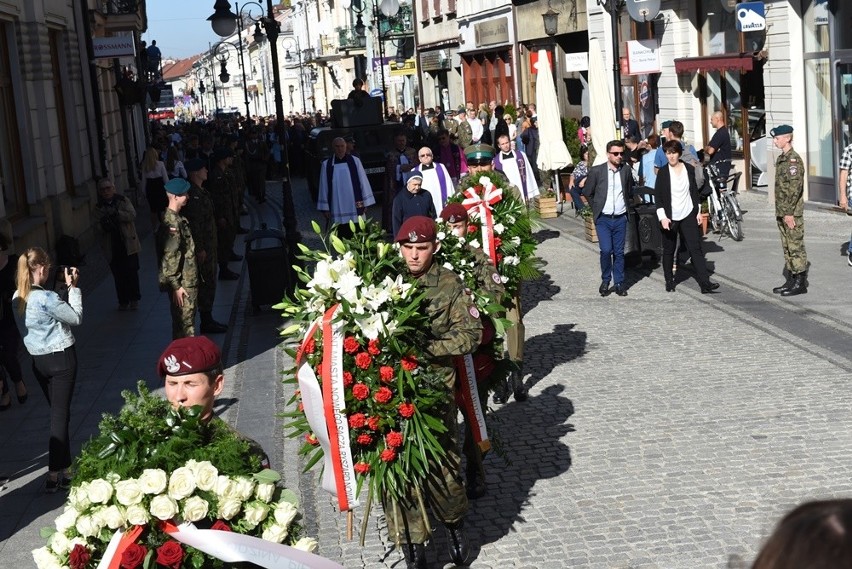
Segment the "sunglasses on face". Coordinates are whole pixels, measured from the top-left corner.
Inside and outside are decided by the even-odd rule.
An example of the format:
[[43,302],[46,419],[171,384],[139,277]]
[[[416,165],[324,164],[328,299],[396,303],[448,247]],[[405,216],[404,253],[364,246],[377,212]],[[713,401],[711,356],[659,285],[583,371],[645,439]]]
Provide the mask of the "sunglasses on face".
[[610,152],[608,153],[614,156],[619,156],[623,155],[623,152],[621,151],[617,152]]

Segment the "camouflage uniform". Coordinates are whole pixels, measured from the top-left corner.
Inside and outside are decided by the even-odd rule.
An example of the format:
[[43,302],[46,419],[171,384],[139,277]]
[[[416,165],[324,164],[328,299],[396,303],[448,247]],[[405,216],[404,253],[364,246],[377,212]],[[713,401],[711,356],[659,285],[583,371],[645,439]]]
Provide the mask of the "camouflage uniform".
[[[167,208],[164,213],[163,221],[157,231],[157,249],[159,256],[159,282],[161,290],[169,292],[173,334],[173,339],[195,335],[195,318],[198,278],[194,244],[189,224],[179,213]],[[171,295],[181,287],[187,292],[182,307],[178,306]]]
[[212,311],[216,288],[217,246],[217,228],[213,202],[209,193],[206,189],[194,185],[190,188],[188,201],[182,210],[182,214],[188,221],[197,255],[204,251],[206,255],[203,261],[197,259],[197,264],[199,276],[197,305],[199,310],[202,314]]
[[442,126],[449,132],[450,136],[452,142],[456,142],[458,138],[459,123],[453,118],[445,118]]
[[236,233],[238,211],[235,207],[234,200],[234,193],[235,178],[226,171],[216,166],[209,174],[207,185],[213,205],[217,227],[217,258],[220,266],[226,266],[230,258]]
[[[457,443],[457,410],[452,393],[456,379],[453,357],[473,352],[479,344],[482,328],[475,309],[460,280],[453,272],[433,263],[429,270],[419,278],[420,284],[425,290],[428,303],[426,310],[431,322],[431,340],[427,341],[425,351],[429,358],[430,369],[442,375],[448,388],[443,420],[448,431],[437,437],[446,454],[443,464],[432,464],[424,498],[430,506],[435,517],[446,524],[453,524],[461,521],[469,508],[464,486],[460,478],[460,461]],[[422,544],[429,538],[429,532],[423,522],[415,497],[411,496],[407,503],[397,505],[398,509],[396,515],[401,525],[397,528],[391,506],[385,499],[386,518],[390,537],[404,542]]]
[[460,119],[457,131],[457,143],[463,150],[472,143],[473,138],[472,129],[469,122],[465,119]]
[[[804,168],[804,163],[798,153],[791,149],[787,154],[782,154],[777,158],[776,165],[775,191],[776,213],[777,222],[781,237],[781,242],[785,260],[785,268],[792,274],[806,273],[808,264],[804,242],[803,191],[805,173]],[[795,228],[791,229],[784,223],[783,216],[793,215],[795,223]]]

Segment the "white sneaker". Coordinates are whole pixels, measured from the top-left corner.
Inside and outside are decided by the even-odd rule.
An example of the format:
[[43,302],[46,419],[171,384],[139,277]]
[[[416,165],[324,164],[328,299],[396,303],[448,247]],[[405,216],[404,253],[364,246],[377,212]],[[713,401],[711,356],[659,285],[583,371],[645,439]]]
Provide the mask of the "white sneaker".
[[849,252],[847,256],[847,261],[849,266],[852,266],[852,252]]

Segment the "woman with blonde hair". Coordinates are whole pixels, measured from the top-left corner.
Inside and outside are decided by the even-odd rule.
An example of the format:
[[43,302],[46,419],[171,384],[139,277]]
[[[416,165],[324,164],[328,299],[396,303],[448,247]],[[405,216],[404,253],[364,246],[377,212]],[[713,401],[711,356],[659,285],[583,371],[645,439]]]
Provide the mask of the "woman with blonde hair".
[[148,147],[145,152],[142,166],[143,176],[145,183],[145,193],[151,215],[152,228],[156,230],[163,213],[167,206],[168,202],[165,190],[165,183],[169,181],[168,173],[165,165],[160,159],[159,154],[157,149],[153,147]]
[[55,292],[44,288],[49,276],[51,263],[48,254],[41,248],[35,247],[26,250],[19,258],[16,277],[17,287],[12,300],[13,311],[27,351],[32,357],[32,370],[50,406],[49,466],[45,490],[49,493],[68,488],[71,482],[68,470],[71,465],[70,437],[69,433],[70,409],[77,373],[77,358],[75,348],[75,340],[70,327],[81,324],[83,315],[82,294],[77,285],[79,274],[76,267],[63,267],[63,275],[67,290],[67,302]]

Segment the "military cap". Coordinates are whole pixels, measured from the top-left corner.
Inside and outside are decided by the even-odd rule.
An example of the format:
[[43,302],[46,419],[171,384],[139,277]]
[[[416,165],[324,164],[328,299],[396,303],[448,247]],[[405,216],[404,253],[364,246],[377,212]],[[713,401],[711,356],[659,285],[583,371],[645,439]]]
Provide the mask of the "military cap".
[[455,116],[456,112],[456,110],[452,109],[448,109],[445,113],[446,116]]
[[219,147],[214,149],[212,157],[212,162],[218,162],[225,159],[233,156],[233,150],[228,147]]
[[176,195],[182,195],[186,193],[189,189],[191,185],[188,181],[182,178],[175,178],[168,181],[165,185],[165,190],[169,193]]
[[666,120],[661,123],[661,127],[665,129],[666,128],[670,128],[670,127],[674,121],[670,120]]
[[189,173],[195,172],[207,167],[206,161],[200,158],[195,158],[187,161],[185,165],[185,170]]
[[780,135],[793,134],[793,127],[785,124],[777,126],[770,131],[770,135],[773,137]]
[[440,215],[440,216],[445,222],[452,223],[467,221],[469,216],[465,207],[460,203],[450,203],[445,206]]
[[436,240],[437,234],[435,221],[426,216],[412,216],[404,221],[396,236],[395,241],[399,243],[419,243],[432,242]]
[[465,156],[467,160],[491,160],[495,155],[495,150],[491,145],[479,143],[468,146],[464,149]]
[[221,354],[217,345],[204,335],[177,339],[171,342],[159,358],[157,366],[157,372],[160,377],[171,376],[180,376],[210,371],[221,365]]

